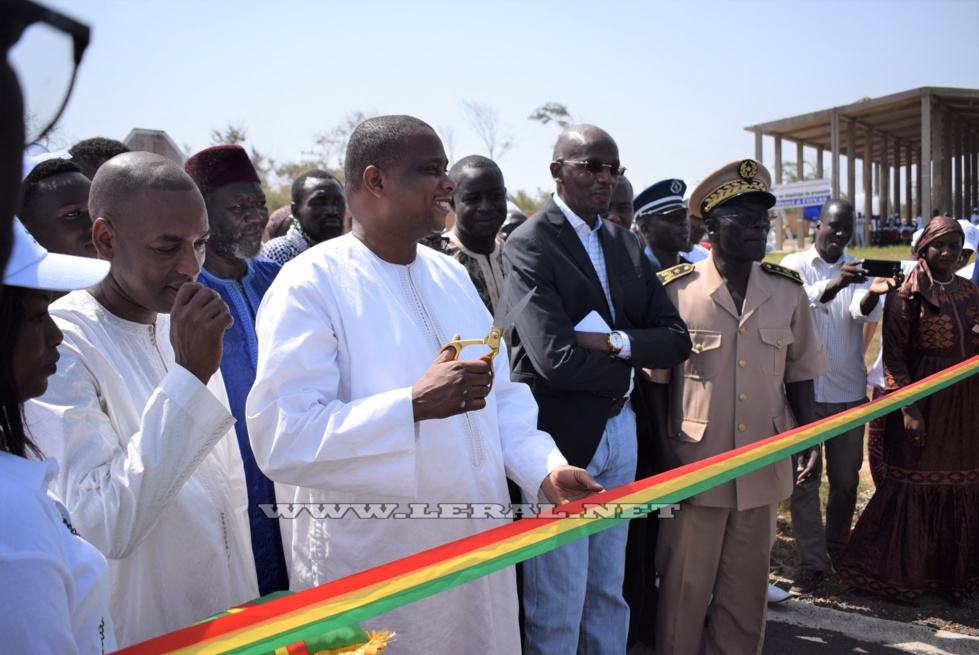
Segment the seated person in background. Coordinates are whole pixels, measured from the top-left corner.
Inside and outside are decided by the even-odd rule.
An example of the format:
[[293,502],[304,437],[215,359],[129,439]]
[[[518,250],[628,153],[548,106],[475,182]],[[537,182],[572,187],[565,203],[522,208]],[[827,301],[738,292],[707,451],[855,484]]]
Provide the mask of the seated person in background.
[[52,305],[51,312],[65,336],[59,349],[61,374],[52,378],[45,394],[25,407],[41,448],[63,466],[54,486],[71,512],[76,529],[110,560],[110,609],[121,648],[181,628],[259,595],[249,535],[243,466],[219,366],[224,332],[233,322],[219,294],[196,283],[209,230],[205,203],[192,179],[176,164],[153,153],[135,152],[117,156],[99,170],[92,185],[93,238],[100,257],[112,263],[107,279],[90,289],[73,292]]
[[81,172],[90,180],[94,179],[97,170],[108,160],[118,155],[132,151],[129,147],[119,141],[103,137],[93,137],[79,142],[72,146],[68,151],[75,163],[81,168]]
[[92,258],[96,257],[92,236],[92,223],[88,208],[90,183],[74,160],[56,158],[43,160],[33,168],[24,180],[22,186],[22,197],[18,214],[24,225],[35,239],[50,252]]

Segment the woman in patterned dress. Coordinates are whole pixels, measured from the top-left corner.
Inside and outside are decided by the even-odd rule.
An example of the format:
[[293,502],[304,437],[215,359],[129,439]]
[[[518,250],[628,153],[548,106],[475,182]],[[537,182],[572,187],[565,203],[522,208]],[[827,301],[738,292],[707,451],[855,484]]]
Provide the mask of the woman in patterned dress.
[[[898,600],[915,601],[925,592],[939,593],[952,600],[960,600],[979,585],[979,376],[972,376],[887,415],[884,439],[884,478],[857,523],[838,569],[841,579],[857,587]],[[926,227],[913,253],[919,261],[902,286],[888,295],[883,316],[883,358],[886,392],[895,391],[979,354],[979,287],[955,273],[964,238],[961,226],[952,218],[936,217]]]

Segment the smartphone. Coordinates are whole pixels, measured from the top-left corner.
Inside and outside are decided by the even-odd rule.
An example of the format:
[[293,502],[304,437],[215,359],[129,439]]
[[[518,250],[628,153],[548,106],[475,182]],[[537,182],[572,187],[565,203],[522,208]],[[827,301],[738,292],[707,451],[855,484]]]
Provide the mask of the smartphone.
[[893,278],[902,271],[901,262],[896,260],[865,259],[860,267],[865,270],[868,277],[874,277]]

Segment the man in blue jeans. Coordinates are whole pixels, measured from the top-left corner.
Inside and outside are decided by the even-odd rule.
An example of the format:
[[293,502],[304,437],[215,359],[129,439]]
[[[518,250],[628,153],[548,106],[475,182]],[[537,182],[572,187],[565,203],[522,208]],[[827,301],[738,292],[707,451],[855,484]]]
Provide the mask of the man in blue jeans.
[[[612,193],[623,172],[613,137],[593,125],[569,127],[558,139],[550,169],[557,191],[541,210],[512,233],[504,250],[504,268],[511,281],[512,299],[536,289],[530,304],[517,318],[512,335],[512,380],[528,383],[539,406],[538,428],[550,433],[568,461],[585,468],[608,490],[634,481],[636,466],[636,417],[628,402],[636,367],[669,368],[687,359],[691,348],[688,332],[657,278],[637,239],[621,227],[599,217],[608,210]],[[625,653],[629,611],[622,594],[627,525],[622,525],[574,542],[528,561],[524,565],[525,653]]]

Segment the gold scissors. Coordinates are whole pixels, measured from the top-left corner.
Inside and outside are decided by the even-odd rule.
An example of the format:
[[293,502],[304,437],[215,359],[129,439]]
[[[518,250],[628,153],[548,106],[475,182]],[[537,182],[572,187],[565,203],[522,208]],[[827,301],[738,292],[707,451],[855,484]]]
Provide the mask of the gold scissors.
[[505,333],[512,325],[515,319],[524,309],[536,291],[536,286],[532,289],[507,312],[507,307],[510,289],[510,279],[508,276],[505,281],[503,290],[499,299],[491,327],[487,336],[481,339],[464,339],[450,341],[440,349],[439,354],[453,348],[454,352],[453,359],[457,359],[464,348],[477,345],[484,345],[489,347],[490,351],[479,358],[490,365],[491,382],[489,386],[491,391],[495,376],[493,361],[499,351],[500,343]]

